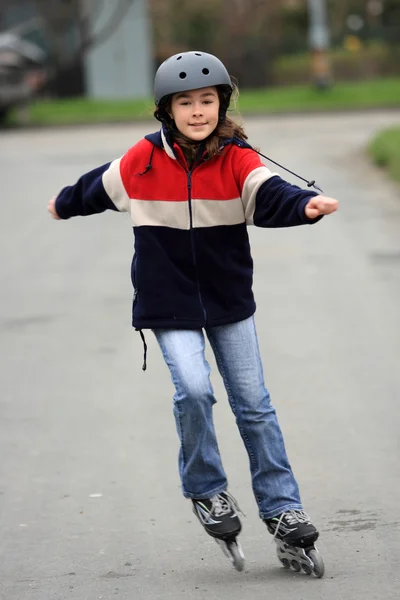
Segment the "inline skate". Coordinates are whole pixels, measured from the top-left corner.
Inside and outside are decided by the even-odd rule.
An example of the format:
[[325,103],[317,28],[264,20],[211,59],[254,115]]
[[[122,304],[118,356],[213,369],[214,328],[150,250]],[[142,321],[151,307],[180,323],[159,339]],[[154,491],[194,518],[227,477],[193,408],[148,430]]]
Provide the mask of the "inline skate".
[[270,519],[265,520],[268,530],[272,534],[277,545],[277,557],[286,570],[291,568],[297,572],[303,571],[307,575],[314,575],[319,578],[323,576],[325,568],[323,560],[315,545],[315,541],[318,539],[319,533],[305,512],[301,510],[290,510]]
[[215,539],[225,555],[229,558],[234,568],[239,571],[243,571],[245,558],[240,544],[237,538],[241,530],[241,522],[238,515],[241,512],[236,501],[230,493],[226,491],[218,494],[208,499],[196,499],[192,500],[193,506],[193,511],[208,534]]

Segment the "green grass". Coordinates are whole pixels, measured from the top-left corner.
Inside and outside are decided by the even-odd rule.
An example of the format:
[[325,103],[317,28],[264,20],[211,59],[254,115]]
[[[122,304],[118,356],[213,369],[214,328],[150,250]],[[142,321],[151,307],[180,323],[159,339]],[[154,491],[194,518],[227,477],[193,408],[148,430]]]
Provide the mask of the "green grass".
[[[294,112],[303,112],[392,107],[400,107],[400,78],[388,78],[379,80],[343,83],[335,83],[329,90],[318,90],[309,85],[288,86],[254,90],[243,90],[240,95],[237,108],[243,115]],[[29,121],[32,125],[54,125],[111,122],[121,122],[152,119],[152,100],[97,101],[85,99],[72,99],[70,100],[38,101],[31,106]],[[16,113],[11,113],[9,123],[15,123],[17,119]]]
[[[34,125],[61,125],[112,122],[122,122],[152,118],[152,105],[151,100],[122,100],[118,101],[108,100],[93,100],[82,98],[75,99],[38,101],[32,104],[29,111],[29,122]],[[12,121],[16,117],[12,113],[11,117]]]
[[336,83],[328,90],[318,90],[309,85],[273,88],[266,90],[256,90],[242,93],[239,100],[239,109],[244,113],[259,112],[318,111],[386,107],[400,107],[400,78],[393,78],[379,80],[344,83]]
[[389,175],[398,181],[400,181],[400,127],[394,127],[380,131],[371,142],[368,149],[371,156],[376,164],[386,169]]

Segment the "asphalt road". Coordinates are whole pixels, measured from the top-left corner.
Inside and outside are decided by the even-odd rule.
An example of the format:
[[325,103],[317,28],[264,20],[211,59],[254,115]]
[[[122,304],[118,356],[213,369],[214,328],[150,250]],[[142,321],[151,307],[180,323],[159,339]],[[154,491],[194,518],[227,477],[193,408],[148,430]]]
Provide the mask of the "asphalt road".
[[327,566],[324,580],[284,571],[277,562],[271,537],[259,519],[251,491],[247,458],[215,368],[213,381],[219,400],[215,408],[216,424],[231,490],[247,515],[241,539],[247,560],[245,573],[235,572],[212,539],[205,535],[180,492],[177,468],[178,443],[171,409],[172,385],[153,336],[149,333],[148,371],[143,374],[141,338],[130,327],[131,296],[130,271],[132,236],[128,216],[111,213],[65,222],[52,221],[46,211],[48,198],[88,169],[117,157],[154,126],[112,126],[0,133],[1,218],[0,223],[0,596],[2,600],[186,599],[251,600],[258,598],[309,600],[397,600],[400,596],[400,533],[398,508],[400,491],[400,190],[368,162],[364,149],[369,138],[378,128],[400,121],[400,112],[372,112],[325,116],[247,119],[249,140],[270,156],[309,178],[315,178],[326,194],[340,199],[340,211],[315,226],[284,230],[250,230],[255,266],[256,317],[267,382],[278,411],[292,465],[300,486],[305,507],[322,532],[318,545]]

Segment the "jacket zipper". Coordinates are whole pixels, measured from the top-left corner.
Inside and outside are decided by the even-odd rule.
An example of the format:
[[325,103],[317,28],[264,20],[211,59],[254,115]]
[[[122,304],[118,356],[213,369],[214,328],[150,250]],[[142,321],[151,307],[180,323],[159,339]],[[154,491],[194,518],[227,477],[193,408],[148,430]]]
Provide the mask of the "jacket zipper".
[[204,320],[204,326],[207,322],[207,315],[203,301],[201,292],[197,265],[195,245],[194,237],[193,224],[192,201],[192,172],[196,167],[195,165],[192,169],[187,171],[188,185],[188,200],[190,223],[189,221],[190,227],[192,253],[196,274],[196,281],[199,300],[203,312]]

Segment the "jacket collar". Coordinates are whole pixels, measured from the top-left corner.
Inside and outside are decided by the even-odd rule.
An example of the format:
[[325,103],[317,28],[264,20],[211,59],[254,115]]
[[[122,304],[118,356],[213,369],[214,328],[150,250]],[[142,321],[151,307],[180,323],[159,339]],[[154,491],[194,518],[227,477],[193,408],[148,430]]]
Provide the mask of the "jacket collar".
[[173,150],[173,147],[168,130],[167,129],[164,124],[163,124],[160,130],[154,133],[145,136],[145,140],[146,139],[156,146],[164,149],[166,153],[171,159],[176,160],[176,157]]

